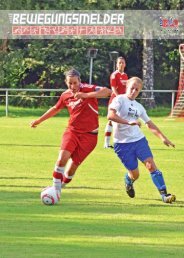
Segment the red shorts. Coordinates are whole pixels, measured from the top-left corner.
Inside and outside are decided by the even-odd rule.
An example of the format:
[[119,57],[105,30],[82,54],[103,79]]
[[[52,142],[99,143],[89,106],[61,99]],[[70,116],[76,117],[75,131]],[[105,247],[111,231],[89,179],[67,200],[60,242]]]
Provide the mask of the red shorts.
[[61,150],[66,150],[70,152],[71,153],[71,157],[74,163],[77,165],[81,164],[84,159],[92,152],[95,147],[97,143],[97,134],[87,133],[79,133],[68,130],[64,132],[61,145]]

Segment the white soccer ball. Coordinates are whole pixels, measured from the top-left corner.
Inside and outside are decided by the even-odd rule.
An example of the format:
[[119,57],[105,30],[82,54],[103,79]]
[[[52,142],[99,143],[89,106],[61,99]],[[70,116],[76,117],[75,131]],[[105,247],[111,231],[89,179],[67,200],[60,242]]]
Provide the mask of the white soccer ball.
[[53,186],[49,186],[45,188],[44,188],[41,193],[41,198],[42,202],[46,205],[53,205],[57,203],[60,199],[60,194],[58,190],[55,190],[57,189]]

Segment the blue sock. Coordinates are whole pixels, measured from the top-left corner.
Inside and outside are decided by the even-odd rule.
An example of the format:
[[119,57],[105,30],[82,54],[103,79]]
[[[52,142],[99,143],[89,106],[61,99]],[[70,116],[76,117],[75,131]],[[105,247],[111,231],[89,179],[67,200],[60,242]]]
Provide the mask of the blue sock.
[[134,181],[128,176],[128,173],[126,173],[125,176],[125,183],[128,185],[132,185]]
[[155,170],[155,171],[151,173],[151,177],[153,182],[157,188],[161,195],[163,195],[167,194],[167,192],[165,182],[163,177],[162,172],[158,171],[160,170]]

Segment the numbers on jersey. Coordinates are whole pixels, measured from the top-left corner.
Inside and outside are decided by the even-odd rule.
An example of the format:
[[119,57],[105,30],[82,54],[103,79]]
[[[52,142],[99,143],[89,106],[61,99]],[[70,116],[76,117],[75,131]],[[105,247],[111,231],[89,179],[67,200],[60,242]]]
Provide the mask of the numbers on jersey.
[[129,107],[128,112],[128,116],[134,118],[138,119],[139,116],[138,113],[137,109],[135,109],[131,107]]
[[68,103],[68,107],[72,107],[70,108],[73,109],[77,106],[81,104],[83,100],[82,99],[78,99],[76,100],[71,101]]
[[120,80],[121,84],[124,86],[126,86],[127,80],[121,79]]

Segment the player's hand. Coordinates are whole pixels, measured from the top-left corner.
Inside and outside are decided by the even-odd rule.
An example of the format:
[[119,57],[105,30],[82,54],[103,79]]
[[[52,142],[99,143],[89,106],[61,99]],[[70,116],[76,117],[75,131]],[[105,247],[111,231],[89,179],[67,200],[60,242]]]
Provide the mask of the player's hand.
[[141,127],[141,123],[142,122],[138,121],[134,120],[136,121],[131,121],[127,123],[132,126],[137,125],[140,127]]
[[170,141],[167,139],[163,139],[163,142],[166,146],[170,147],[171,145],[174,149],[175,148],[175,144],[174,144]]
[[86,97],[86,93],[78,92],[74,94],[74,97],[78,99],[81,99]]
[[38,121],[40,120],[35,120],[31,122],[30,125],[32,128],[36,128],[37,126],[37,124],[38,126],[40,122]]

